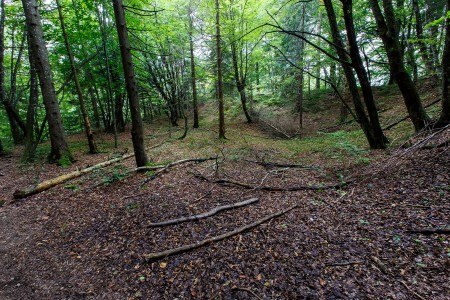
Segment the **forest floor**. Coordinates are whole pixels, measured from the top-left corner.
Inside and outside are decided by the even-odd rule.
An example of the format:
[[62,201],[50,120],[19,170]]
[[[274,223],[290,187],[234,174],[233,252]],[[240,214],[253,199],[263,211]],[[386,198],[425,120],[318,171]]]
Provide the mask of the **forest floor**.
[[[408,231],[429,228],[448,228],[450,224],[450,147],[423,149],[419,146],[381,151],[364,151],[362,135],[345,130],[290,141],[274,140],[257,126],[245,124],[240,120],[228,125],[228,140],[219,142],[213,129],[190,130],[187,138],[182,141],[176,139],[180,131],[167,132],[160,123],[147,127],[147,146],[158,146],[148,151],[152,163],[163,164],[185,158],[217,157],[217,160],[179,165],[168,169],[151,180],[153,173],[133,173],[134,159],[130,158],[110,167],[98,170],[22,200],[13,201],[13,193],[17,189],[107,160],[129,150],[129,133],[120,134],[120,150],[111,153],[111,135],[97,134],[98,145],[109,152],[87,155],[82,135],[70,136],[71,143],[77,162],[67,169],[43,163],[19,164],[20,148],[0,160],[0,255],[0,299],[323,299],[450,299],[450,237],[442,234],[417,234]],[[221,241],[210,243],[197,249],[153,260],[148,260],[149,254],[194,243],[234,230],[294,205],[294,209],[255,227]],[[238,202],[257,197],[257,203],[219,213],[209,218],[162,227],[152,227],[152,223],[206,212],[219,206]],[[448,128],[427,142],[435,145],[450,137]],[[268,187],[288,188],[316,186],[316,190],[270,191]],[[295,163],[301,166],[290,167],[265,165],[257,162]],[[220,179],[249,184],[252,188],[216,182]],[[340,183],[341,188],[326,188]]]

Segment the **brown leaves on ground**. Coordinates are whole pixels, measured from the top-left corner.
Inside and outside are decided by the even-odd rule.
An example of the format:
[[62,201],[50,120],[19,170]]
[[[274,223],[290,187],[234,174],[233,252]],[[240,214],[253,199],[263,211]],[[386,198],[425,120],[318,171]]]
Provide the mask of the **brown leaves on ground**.
[[[144,173],[98,184],[121,170],[112,167],[60,186],[17,203],[3,206],[0,210],[0,299],[98,299],[186,299],[355,299],[370,298],[411,299],[421,297],[425,299],[446,299],[450,293],[450,239],[443,235],[426,236],[406,233],[408,229],[450,226],[450,152],[447,148],[412,152],[398,165],[358,179],[341,190],[278,192],[246,190],[233,186],[223,186],[197,179],[194,174],[199,172],[212,178],[225,177],[258,186],[263,182],[275,186],[331,184],[337,180],[329,166],[322,166],[328,173],[322,171],[282,168],[275,171],[250,162],[226,160],[217,170],[212,162],[175,167],[139,188],[147,177]],[[283,216],[237,236],[185,253],[145,264],[144,254],[181,246],[230,231],[294,204],[300,206]],[[217,206],[238,202],[251,197],[257,197],[261,200],[256,204],[224,212],[207,219],[159,228],[149,227],[151,223],[205,212]],[[12,169],[8,180],[19,186],[28,183],[23,170],[12,170],[17,165],[17,156],[1,160],[1,170]],[[2,176],[2,193],[12,189]],[[124,167],[132,167],[133,161],[126,161]],[[41,177],[49,178],[51,174],[43,172]],[[11,196],[3,194],[3,200]]]

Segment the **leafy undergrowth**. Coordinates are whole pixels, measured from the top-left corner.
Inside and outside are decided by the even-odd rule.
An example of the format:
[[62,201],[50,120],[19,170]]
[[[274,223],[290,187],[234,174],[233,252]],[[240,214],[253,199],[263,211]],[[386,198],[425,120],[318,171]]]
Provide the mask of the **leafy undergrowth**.
[[[449,294],[450,241],[447,235],[425,236],[406,232],[412,229],[450,226],[450,152],[448,148],[395,152],[367,151],[362,132],[344,130],[312,136],[299,140],[273,140],[256,126],[238,122],[228,126],[227,140],[218,140],[212,128],[192,130],[184,141],[175,139],[182,133],[155,126],[147,128],[147,146],[158,146],[148,151],[153,165],[190,157],[218,156],[218,160],[177,166],[149,181],[150,174],[129,173],[134,165],[133,159],[99,170],[13,204],[10,197],[15,189],[117,156],[130,149],[128,133],[120,136],[120,150],[91,156],[85,150],[75,145],[76,164],[66,169],[42,163],[19,164],[19,152],[0,160],[2,175],[1,198],[6,204],[0,208],[0,266],[0,299],[7,299],[256,299],[383,299],[447,299]],[[290,212],[234,237],[184,253],[149,262],[144,261],[147,254],[186,245],[230,231],[295,204],[299,206]],[[206,219],[159,228],[150,227],[150,223],[201,213],[221,205],[234,203],[257,196],[259,203],[224,212]],[[346,186],[339,189],[319,189],[315,191],[275,192],[259,189],[264,186],[287,187],[334,184],[348,181]],[[224,178],[252,185],[254,190],[210,182],[197,178],[199,174],[212,180]],[[252,161],[296,163],[306,168],[265,167]],[[107,151],[112,144],[110,135],[98,135],[99,142]],[[71,137],[73,143],[82,135]]]

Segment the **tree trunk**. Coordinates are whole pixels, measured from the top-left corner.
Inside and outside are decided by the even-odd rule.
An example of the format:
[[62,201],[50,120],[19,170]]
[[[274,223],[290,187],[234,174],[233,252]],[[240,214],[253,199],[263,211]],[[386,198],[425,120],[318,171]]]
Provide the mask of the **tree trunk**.
[[424,128],[430,123],[430,119],[424,109],[415,85],[405,68],[398,38],[398,34],[396,31],[396,21],[394,11],[392,4],[392,0],[383,0],[383,5],[385,16],[383,14],[378,3],[378,0],[370,0],[370,4],[377,24],[378,32],[382,40],[386,50],[389,62],[390,70],[403,96],[406,107],[416,131],[419,131]]
[[[442,73],[443,71],[442,80],[442,110],[440,118],[438,123],[445,124],[450,124],[450,18],[446,18],[445,27],[446,34],[445,39],[445,44],[443,53],[442,64]],[[450,0],[447,0],[447,10],[450,10]]]
[[220,32],[220,11],[219,0],[215,0],[216,10],[216,44],[217,66],[217,84],[219,108],[219,139],[225,139],[225,131],[224,110],[224,99],[223,86],[222,63],[221,37]]
[[[243,70],[239,70],[238,61],[238,57],[237,53],[236,42],[233,42],[231,46],[232,61],[235,81],[237,90],[238,90],[240,97],[243,110],[244,113],[248,124],[253,122],[247,107],[247,98],[245,88],[245,79],[243,75],[240,74],[244,71]],[[234,40],[234,35],[233,38]]]
[[412,0],[412,6],[414,13],[416,21],[415,23],[416,25],[416,36],[418,40],[418,44],[420,53],[423,61],[425,63],[426,69],[426,73],[428,74],[432,74],[433,70],[433,65],[429,57],[427,46],[424,40],[425,39],[423,31],[422,18],[420,12],[419,4],[419,0]]
[[362,91],[364,100],[369,118],[375,141],[377,144],[376,149],[382,149],[386,148],[387,139],[383,134],[379,119],[378,113],[370,83],[368,76],[361,58],[354,26],[353,15],[352,0],[342,0],[344,18],[349,46],[350,55],[353,67],[357,75]]
[[189,10],[189,24],[190,28],[189,32],[190,52],[190,56],[191,78],[192,89],[193,111],[193,122],[194,120],[193,128],[199,128],[199,123],[198,102],[197,91],[196,80],[195,59],[194,52],[193,33],[193,29],[192,10],[190,5]]
[[83,120],[83,124],[85,129],[85,133],[88,140],[89,150],[90,154],[94,154],[98,153],[90,123],[87,111],[86,110],[83,94],[81,88],[78,77],[78,71],[75,65],[73,56],[67,34],[63,15],[61,6],[59,0],[56,0],[56,3],[60,20],[62,33],[70,64],[79,101],[80,107],[81,112]]
[[26,128],[25,146],[23,155],[22,156],[22,161],[29,161],[34,158],[35,152],[37,145],[35,142],[34,127],[37,109],[39,97],[38,90],[38,79],[36,69],[36,65],[30,41],[30,34],[27,29],[28,51],[29,60],[30,68],[30,90],[28,107],[27,111]]
[[26,19],[27,27],[30,33],[30,40],[35,61],[46,112],[49,128],[51,147],[51,151],[48,157],[50,161],[67,164],[73,161],[65,136],[60,110],[53,83],[53,77],[50,65],[47,48],[46,47],[41,24],[41,20],[36,0],[22,0],[24,10]]
[[[358,119],[356,120],[359,124],[365,135],[371,148],[374,149],[385,148],[385,140],[383,136],[380,137],[375,135],[369,119],[366,115],[363,104],[360,98],[356,81],[353,73],[352,64],[348,63],[341,63],[347,83],[349,91],[352,97],[356,115]],[[324,0],[324,4],[326,9],[334,44],[336,45],[335,49],[338,56],[341,61],[349,61],[349,56],[345,50],[346,48],[340,36],[340,34],[333,5],[331,0]]]
[[137,90],[136,81],[132,59],[125,16],[123,7],[122,0],[113,0],[114,12],[120,47],[126,85],[131,113],[132,125],[132,130],[131,130],[133,146],[136,160],[137,167],[141,167],[146,165],[148,161],[144,144],[144,135],[142,119],[140,113],[139,100]]

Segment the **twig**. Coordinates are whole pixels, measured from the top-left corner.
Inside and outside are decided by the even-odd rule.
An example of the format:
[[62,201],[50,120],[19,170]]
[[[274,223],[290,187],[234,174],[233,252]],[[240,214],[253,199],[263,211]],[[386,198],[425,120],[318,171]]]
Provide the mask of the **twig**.
[[151,223],[147,225],[150,227],[160,227],[177,224],[185,222],[203,219],[217,214],[218,213],[222,211],[238,208],[252,204],[257,202],[260,200],[257,198],[252,198],[247,200],[233,204],[220,206],[213,209],[209,211],[204,213],[186,217],[182,217],[177,219],[173,219],[156,223]]
[[358,264],[362,264],[366,261],[360,260],[356,261],[340,262],[336,263],[328,264],[325,265],[327,266],[345,266]]
[[263,299],[256,294],[256,293],[251,290],[247,288],[233,287],[232,289],[245,291],[250,293],[255,297],[258,299],[262,300]]
[[284,210],[281,210],[275,213],[260,219],[250,224],[246,225],[234,230],[221,235],[206,239],[192,244],[186,245],[180,247],[174,248],[159,252],[144,254],[144,260],[147,262],[158,259],[196,249],[211,243],[221,241],[225,239],[236,235],[251,229],[260,225],[272,219],[280,216],[285,214],[290,211],[298,207],[298,205],[294,205]]
[[[382,129],[384,131],[390,130],[391,129],[403,121],[404,121],[410,118],[410,116],[408,115],[397,121],[389,125]],[[438,103],[442,100],[439,99],[425,106],[424,108],[427,108],[433,106],[433,105]]]
[[400,283],[404,285],[406,289],[419,299],[424,300],[426,299],[424,298],[412,290],[404,281],[400,280],[399,281]]
[[381,262],[381,261],[378,257],[374,256],[370,256],[371,260],[375,263],[382,272],[387,275],[389,274],[389,272],[387,268],[383,262]]

